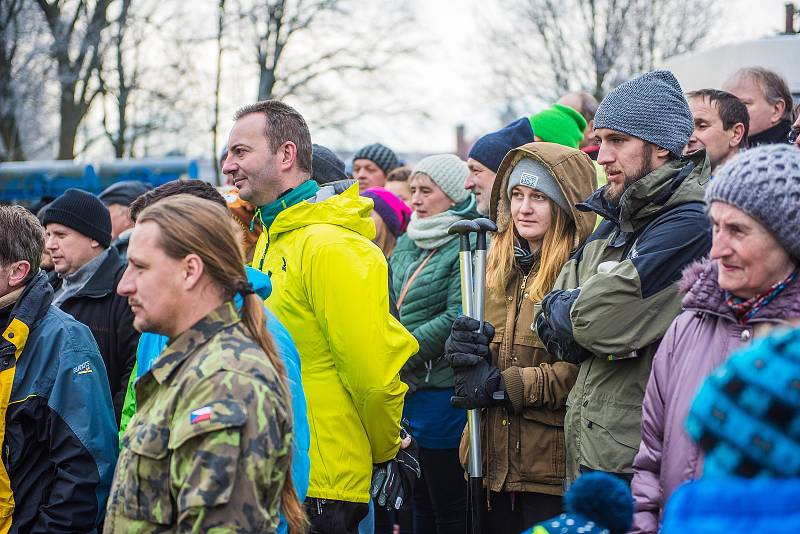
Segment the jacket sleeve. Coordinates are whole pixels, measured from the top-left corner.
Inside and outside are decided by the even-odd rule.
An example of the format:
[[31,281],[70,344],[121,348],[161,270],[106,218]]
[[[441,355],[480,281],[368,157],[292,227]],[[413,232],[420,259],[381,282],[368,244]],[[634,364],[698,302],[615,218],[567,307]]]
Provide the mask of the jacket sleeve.
[[117,432],[105,368],[89,329],[77,344],[92,344],[91,348],[62,356],[49,401],[50,414],[49,429],[50,461],[55,465],[55,475],[31,533],[55,533],[92,532],[103,517],[117,456]]
[[[600,356],[625,356],[659,340],[680,311],[680,297],[675,284],[685,266],[708,253],[711,243],[709,223],[701,208],[693,209],[676,209],[666,215],[640,236],[630,258],[624,260],[606,272],[598,272],[586,279],[569,311],[574,340],[583,347]],[[565,320],[565,318],[551,319],[551,324]]]
[[577,366],[566,362],[553,362],[531,367],[522,367],[512,366],[502,372],[508,398],[516,414],[525,409],[536,409],[543,408],[551,410],[557,410],[565,406],[567,398],[577,377]]
[[126,299],[116,295],[114,305],[114,311],[116,319],[116,342],[114,358],[110,361],[118,368],[108,374],[119,382],[111,385],[112,398],[117,421],[121,421],[121,415],[128,389],[129,381],[136,359],[137,346],[140,334],[133,327],[134,316],[128,304]]
[[444,346],[455,320],[459,315],[461,308],[460,276],[458,270],[457,260],[454,264],[447,282],[447,297],[446,310],[432,317],[427,321],[413,330],[411,332],[419,344],[419,351],[407,363],[405,368],[409,369],[428,361],[436,360],[444,355]]
[[138,362],[135,362],[129,377],[121,414],[118,434],[119,436],[120,448],[121,446],[122,438],[129,423],[136,411],[135,384],[138,366]]
[[634,527],[632,532],[641,533],[658,533],[660,511],[663,506],[660,481],[661,461],[664,444],[665,406],[665,396],[669,381],[669,373],[675,341],[675,322],[665,335],[653,360],[653,364],[646,389],[642,410],[641,432],[642,438],[639,450],[633,462],[634,472],[631,488],[635,501]]
[[[399,370],[418,349],[416,340],[388,311],[389,302],[387,285],[388,267],[385,259],[378,249],[359,240],[345,243],[321,243],[310,254],[310,264],[303,269],[304,283],[320,328],[327,339],[337,372],[344,386],[350,394],[371,445],[373,464],[391,460],[398,452],[400,441],[399,435],[404,396],[408,387],[400,381]],[[324,278],[313,273],[325,273]]]

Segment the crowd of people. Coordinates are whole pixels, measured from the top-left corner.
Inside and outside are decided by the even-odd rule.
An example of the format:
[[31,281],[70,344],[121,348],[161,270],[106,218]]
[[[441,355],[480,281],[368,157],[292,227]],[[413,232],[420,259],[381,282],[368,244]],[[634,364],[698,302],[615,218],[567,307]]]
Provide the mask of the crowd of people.
[[[756,66],[736,72],[723,86],[685,93],[670,71],[652,71],[618,85],[600,103],[587,93],[569,93],[545,109],[477,138],[465,161],[453,154],[434,154],[407,167],[392,149],[377,142],[356,150],[349,165],[312,139],[303,115],[276,99],[244,106],[237,112],[220,165],[228,183],[223,188],[188,179],[154,187],[134,180],[115,183],[98,196],[73,188],[40,209],[0,205],[0,532],[263,532],[460,534],[474,531],[469,508],[480,505],[485,533],[640,533],[706,531],[713,527],[753,531],[784,513],[789,529],[800,473],[800,113],[781,75]],[[469,317],[462,308],[460,241],[449,227],[481,216],[497,223],[486,254],[485,318]],[[479,410],[484,496],[469,496],[467,481],[471,439],[466,410]]]

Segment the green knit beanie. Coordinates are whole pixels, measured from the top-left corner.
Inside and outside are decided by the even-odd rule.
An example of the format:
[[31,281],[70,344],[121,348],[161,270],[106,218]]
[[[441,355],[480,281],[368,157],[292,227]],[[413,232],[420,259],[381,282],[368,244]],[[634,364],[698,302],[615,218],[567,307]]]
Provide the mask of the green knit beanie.
[[587,123],[583,116],[577,111],[567,106],[556,104],[551,107],[533,115],[529,119],[535,136],[546,142],[550,142],[577,149],[582,139]]

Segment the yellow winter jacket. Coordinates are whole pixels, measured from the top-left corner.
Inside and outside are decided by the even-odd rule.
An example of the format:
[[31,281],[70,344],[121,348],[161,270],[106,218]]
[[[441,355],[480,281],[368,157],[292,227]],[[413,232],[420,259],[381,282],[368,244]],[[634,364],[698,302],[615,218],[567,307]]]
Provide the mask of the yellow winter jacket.
[[373,464],[387,461],[395,456],[399,447],[400,423],[406,386],[399,379],[400,368],[419,349],[416,340],[389,312],[387,263],[380,249],[371,242],[375,235],[375,227],[370,215],[372,201],[359,196],[356,184],[342,194],[333,196],[330,188],[322,188],[316,196],[282,211],[258,240],[252,265],[271,276],[272,293],[265,303],[292,335],[300,355],[311,437],[310,451],[311,467],[308,496],[354,502],[368,502]]

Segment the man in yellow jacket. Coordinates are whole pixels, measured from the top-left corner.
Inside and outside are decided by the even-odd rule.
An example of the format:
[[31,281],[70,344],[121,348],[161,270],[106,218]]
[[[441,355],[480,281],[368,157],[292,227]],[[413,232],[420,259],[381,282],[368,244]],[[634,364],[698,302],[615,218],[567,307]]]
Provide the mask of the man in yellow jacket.
[[372,466],[394,459],[400,447],[400,421],[406,387],[399,379],[399,369],[419,349],[416,341],[389,313],[387,264],[381,251],[370,241],[375,237],[371,200],[359,197],[356,185],[339,196],[311,180],[312,149],[309,131],[303,118],[295,109],[271,99],[239,109],[228,141],[229,153],[222,170],[231,177],[242,198],[257,206],[256,215],[264,229],[255,248],[252,265],[270,276],[273,290],[265,304],[290,331],[300,354],[311,436],[311,473],[306,506],[313,532],[356,533],[358,522],[367,514]]

